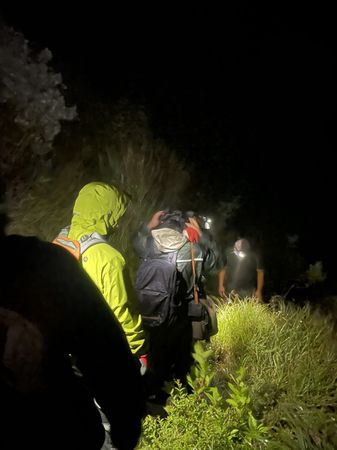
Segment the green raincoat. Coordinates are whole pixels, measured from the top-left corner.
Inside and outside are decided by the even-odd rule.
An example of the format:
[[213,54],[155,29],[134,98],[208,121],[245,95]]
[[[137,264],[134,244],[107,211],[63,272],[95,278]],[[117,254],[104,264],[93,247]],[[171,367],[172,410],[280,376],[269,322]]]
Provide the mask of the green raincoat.
[[[140,314],[134,312],[134,299],[128,298],[123,273],[125,266],[125,261],[122,255],[108,243],[99,243],[87,249],[82,258],[82,266],[100,290],[124,330],[132,352],[137,355],[145,354],[144,347],[145,338]],[[118,221],[125,212],[126,204],[126,198],[113,186],[98,182],[92,182],[82,188],[75,202],[69,234],[69,238],[78,240],[83,236],[95,232],[103,236],[107,236],[110,230],[117,226]]]

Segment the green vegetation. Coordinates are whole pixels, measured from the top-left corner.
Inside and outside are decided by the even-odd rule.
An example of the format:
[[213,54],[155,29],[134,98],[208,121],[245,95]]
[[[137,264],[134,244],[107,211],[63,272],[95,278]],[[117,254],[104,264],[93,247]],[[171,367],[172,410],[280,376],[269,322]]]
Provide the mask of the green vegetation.
[[147,417],[144,423],[144,430],[139,449],[238,449],[242,448],[293,449],[334,449],[337,445],[337,394],[336,390],[337,356],[335,337],[331,321],[306,307],[302,308],[281,304],[278,310],[253,302],[238,302],[233,305],[219,307],[219,332],[204,351],[199,343],[195,353],[196,365],[191,374],[189,382],[194,391],[189,396],[179,384],[172,392],[171,400],[167,406],[168,418],[163,419]]
[[267,429],[254,418],[250,405],[250,399],[248,389],[243,380],[243,369],[239,370],[229,385],[230,393],[225,403],[217,387],[211,385],[214,374],[207,360],[212,351],[205,351],[199,342],[195,348],[194,355],[196,362],[189,378],[189,385],[193,388],[193,393],[189,395],[178,381],[176,385],[171,391],[171,398],[167,407],[168,417],[164,419],[149,416],[145,419],[143,435],[138,449],[179,449],[183,450],[198,449],[248,448],[254,444],[254,448],[264,448],[264,439]]

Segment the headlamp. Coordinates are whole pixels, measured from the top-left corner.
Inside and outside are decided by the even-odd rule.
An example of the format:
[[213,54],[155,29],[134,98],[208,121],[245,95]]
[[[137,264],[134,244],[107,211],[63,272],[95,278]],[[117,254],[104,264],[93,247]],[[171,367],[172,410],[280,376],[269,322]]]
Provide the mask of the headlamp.
[[244,258],[246,255],[246,253],[242,251],[239,251],[235,249],[234,250],[235,255],[239,257],[240,258]]

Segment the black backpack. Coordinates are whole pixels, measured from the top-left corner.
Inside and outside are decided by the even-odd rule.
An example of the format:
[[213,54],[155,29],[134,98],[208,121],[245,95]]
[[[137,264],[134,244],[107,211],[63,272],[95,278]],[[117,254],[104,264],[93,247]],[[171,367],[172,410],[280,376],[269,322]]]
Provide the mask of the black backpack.
[[169,325],[175,317],[176,310],[178,305],[175,304],[176,299],[177,281],[177,274],[176,263],[178,250],[170,253],[165,253],[158,255],[146,257],[138,268],[135,286],[139,302],[140,312],[145,326],[152,327],[156,327],[164,325]]

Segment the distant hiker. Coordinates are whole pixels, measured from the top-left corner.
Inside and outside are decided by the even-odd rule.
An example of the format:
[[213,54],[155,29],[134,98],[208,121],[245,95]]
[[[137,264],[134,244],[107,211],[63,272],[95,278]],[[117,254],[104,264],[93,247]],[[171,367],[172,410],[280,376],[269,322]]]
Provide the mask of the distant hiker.
[[75,202],[73,210],[73,215],[69,229],[59,235],[54,242],[66,248],[69,241],[63,239],[64,237],[74,241],[74,245],[79,245],[79,258],[84,269],[89,275],[99,289],[124,330],[132,352],[138,357],[142,365],[146,365],[147,361],[146,357],[145,336],[140,315],[137,310],[136,300],[125,272],[125,261],[121,253],[111,246],[106,239],[113,231],[117,227],[119,219],[123,216],[126,208],[126,198],[113,186],[100,182],[91,182],[81,189]]
[[264,282],[264,269],[260,258],[256,253],[252,251],[249,241],[243,238],[239,238],[235,243],[233,247],[226,251],[223,268],[218,272],[218,288],[220,296],[226,297],[230,300],[232,295],[237,295],[242,298],[250,297],[254,297],[261,301],[263,292]]
[[[3,264],[0,276],[0,407],[1,420],[0,449],[5,450],[18,450],[24,447],[36,450],[99,450],[102,446],[105,436],[100,415],[94,403],[94,397],[111,424],[111,438],[114,446],[121,450],[131,450],[135,448],[141,431],[141,423],[145,405],[142,383],[138,364],[131,352],[123,330],[97,288],[73,257],[57,246],[31,237],[5,236],[1,229],[0,246]],[[72,366],[73,357],[81,375],[75,373]]]
[[210,248],[207,236],[203,234],[195,217],[187,217],[179,211],[168,212],[158,211],[153,216],[149,223],[141,227],[134,241],[134,246],[142,261],[137,273],[136,288],[140,305],[144,326],[149,336],[149,360],[150,374],[154,376],[150,387],[152,402],[165,403],[167,395],[162,389],[166,381],[171,381],[175,378],[186,384],[186,376],[193,362],[192,355],[192,328],[189,310],[194,298],[194,284],[191,251],[191,242],[193,242],[196,285],[201,285],[202,275],[215,267],[216,259],[215,254]]

